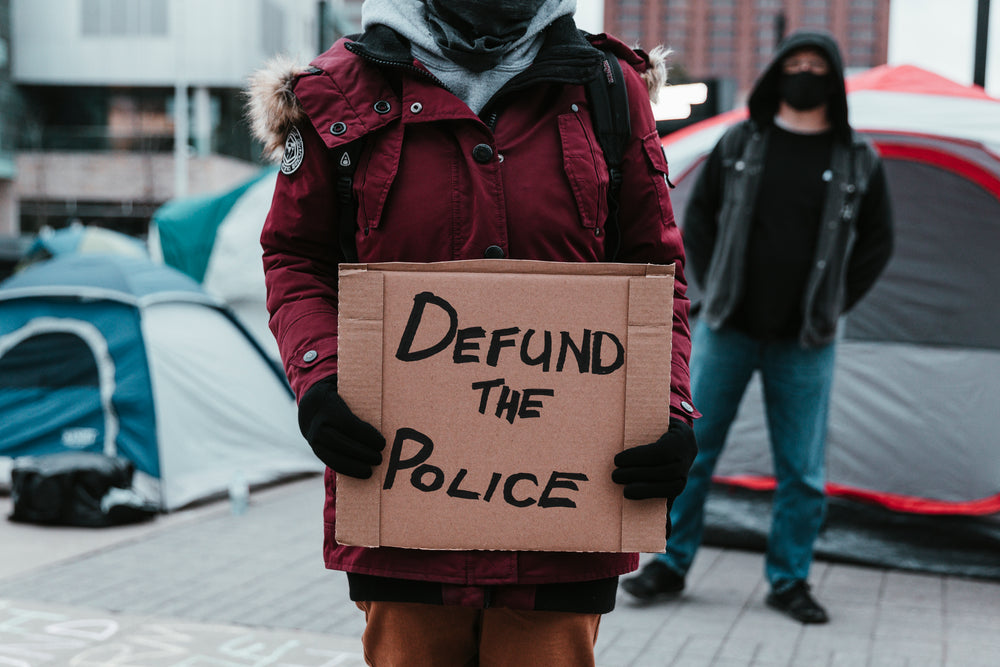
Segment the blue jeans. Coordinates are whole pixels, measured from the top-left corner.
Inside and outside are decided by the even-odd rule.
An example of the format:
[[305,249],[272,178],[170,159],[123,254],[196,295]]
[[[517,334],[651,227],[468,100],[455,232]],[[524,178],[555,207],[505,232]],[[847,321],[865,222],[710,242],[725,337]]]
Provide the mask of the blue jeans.
[[700,321],[694,329],[690,364],[693,401],[704,415],[693,424],[699,450],[684,491],[674,502],[671,512],[672,531],[665,552],[656,557],[677,573],[686,574],[701,543],[704,525],[704,507],[711,483],[711,477],[742,398],[754,371],[760,371],[777,486],[773,499],[772,520],[765,561],[765,576],[773,589],[780,589],[795,580],[807,580],[813,556],[813,547],[825,514],[825,441],[835,356],[834,343],[820,348],[802,348],[794,341],[762,342],[732,330],[714,331]]

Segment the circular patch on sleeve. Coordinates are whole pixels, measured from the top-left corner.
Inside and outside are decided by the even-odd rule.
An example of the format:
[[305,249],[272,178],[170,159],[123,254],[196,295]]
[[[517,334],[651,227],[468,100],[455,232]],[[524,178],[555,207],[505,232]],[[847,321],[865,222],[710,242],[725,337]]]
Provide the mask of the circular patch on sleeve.
[[304,155],[304,144],[303,139],[297,128],[293,127],[286,139],[283,157],[280,167],[281,172],[287,175],[294,173],[302,163]]

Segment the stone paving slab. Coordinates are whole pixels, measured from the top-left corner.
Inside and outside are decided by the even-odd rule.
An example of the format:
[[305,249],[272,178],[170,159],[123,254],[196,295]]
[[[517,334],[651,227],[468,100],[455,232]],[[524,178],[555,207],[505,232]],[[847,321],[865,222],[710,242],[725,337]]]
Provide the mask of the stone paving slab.
[[125,615],[92,609],[0,599],[0,665],[16,667],[54,666],[97,667],[361,667],[365,665],[358,638],[211,623],[197,623],[181,619]]
[[[0,525],[0,608],[0,666],[100,665],[138,667],[268,666],[299,667],[360,664],[363,616],[348,598],[345,575],[324,570],[321,558],[322,480],[314,477],[252,494],[248,512],[234,517],[221,502],[126,531],[88,534],[80,546],[72,529],[64,533],[40,527]],[[812,580],[817,597],[828,606],[832,621],[827,626],[802,626],[765,607],[761,553],[705,546],[695,560],[684,596],[671,602],[639,606],[621,592],[616,610],[603,618],[597,646],[600,667],[1000,667],[1000,583],[817,561]],[[37,562],[10,554],[39,554],[38,549],[9,547],[10,536],[30,541],[37,537],[49,548]]]
[[959,667],[1000,667],[1000,583],[818,562],[813,571],[814,593],[828,608],[832,622],[819,626],[802,626],[764,606],[766,589],[761,572],[763,554],[703,547],[695,561],[684,596],[672,601],[639,606],[621,592],[617,608],[603,620],[597,647],[601,665],[639,667],[658,665],[712,667],[833,667],[838,666]]

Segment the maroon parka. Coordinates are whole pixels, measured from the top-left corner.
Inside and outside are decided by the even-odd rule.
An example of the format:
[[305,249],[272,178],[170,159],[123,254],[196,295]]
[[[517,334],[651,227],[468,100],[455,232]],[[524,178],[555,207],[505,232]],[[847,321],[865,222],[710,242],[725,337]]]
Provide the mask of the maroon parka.
[[[298,398],[318,380],[337,372],[337,270],[341,257],[336,163],[348,142],[364,139],[352,185],[357,204],[356,250],[359,262],[423,262],[497,257],[575,262],[604,261],[608,171],[595,135],[583,82],[594,73],[594,49],[574,30],[551,31],[534,65],[506,85],[477,116],[393,41],[394,33],[367,33],[356,41],[341,40],[288,83],[295,94],[281,88],[261,104],[264,119],[279,131],[278,145],[287,140],[284,161],[262,236],[270,326],[276,337],[288,379]],[[627,82],[633,134],[625,155],[620,215],[621,247],[616,261],[676,265],[670,412],[691,420],[688,365],[690,339],[681,236],[674,222],[667,182],[667,166],[654,123],[646,84],[640,74],[648,65],[647,59],[615,41]],[[340,546],[334,540],[335,475],[328,469],[324,553],[327,567],[356,573],[470,586],[586,581],[616,576],[636,569],[637,554],[433,551]]]

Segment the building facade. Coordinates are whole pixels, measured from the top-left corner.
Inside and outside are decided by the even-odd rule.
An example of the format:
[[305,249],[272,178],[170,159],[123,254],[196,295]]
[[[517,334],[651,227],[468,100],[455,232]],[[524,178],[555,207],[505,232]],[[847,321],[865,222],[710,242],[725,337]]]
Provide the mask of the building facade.
[[[0,0],[0,236],[32,233],[44,225],[61,227],[76,219],[142,235],[153,211],[172,197],[219,191],[243,180],[259,169],[258,148],[251,140],[244,120],[242,91],[247,75],[276,53],[285,53],[305,63],[344,33],[359,28],[361,0]],[[780,34],[801,27],[828,29],[840,40],[848,68],[870,67],[886,61],[889,0],[593,0],[604,3],[603,28],[645,48],[662,43],[674,49],[672,81],[716,79],[735,104],[769,60]]]
[[280,52],[305,63],[317,53],[318,3],[309,0],[0,0],[0,235],[31,235],[43,226],[62,227],[74,220],[114,228],[140,237],[145,234],[151,214],[169,198],[222,191],[260,171],[259,146],[253,143],[244,116],[243,90],[249,74]]
[[847,69],[863,69],[886,63],[889,25],[889,0],[605,0],[605,29],[647,49],[662,43],[673,50],[672,61],[676,76],[695,81],[712,79],[731,81],[734,103],[741,103],[759,74],[771,60],[777,43],[784,34],[800,28],[825,30],[833,34],[840,45]]

